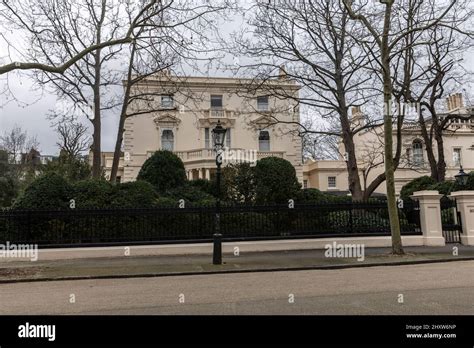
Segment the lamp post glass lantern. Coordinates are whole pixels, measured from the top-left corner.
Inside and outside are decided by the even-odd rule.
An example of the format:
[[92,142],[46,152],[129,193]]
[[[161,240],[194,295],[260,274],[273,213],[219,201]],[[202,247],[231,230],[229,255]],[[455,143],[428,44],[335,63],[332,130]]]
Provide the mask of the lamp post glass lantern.
[[222,151],[225,139],[226,129],[222,127],[219,119],[216,127],[212,130],[212,134],[214,146],[216,153],[216,167],[217,165],[216,180],[217,190],[216,205],[215,222],[213,240],[213,264],[218,265],[222,264],[222,235],[220,232],[220,215],[221,211],[220,206],[220,198],[221,194],[220,189],[221,173],[222,155]]
[[460,170],[458,174],[456,175],[455,176],[456,181],[459,185],[464,186],[466,185],[469,177],[469,175],[465,173],[462,166],[460,166]]

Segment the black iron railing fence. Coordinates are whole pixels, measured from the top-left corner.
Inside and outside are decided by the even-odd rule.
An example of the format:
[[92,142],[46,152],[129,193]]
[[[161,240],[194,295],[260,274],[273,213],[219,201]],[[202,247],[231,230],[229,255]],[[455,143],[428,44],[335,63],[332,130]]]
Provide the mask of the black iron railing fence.
[[457,201],[445,197],[441,199],[441,218],[443,231],[443,235],[447,243],[460,243],[460,236],[462,233],[462,226],[460,213],[457,209]]
[[[0,242],[7,241],[14,243],[34,243],[44,246],[80,246],[91,245],[136,244],[210,241],[214,230],[215,212],[214,207],[195,207],[182,209],[174,208],[129,209],[61,210],[56,211],[44,210],[0,210]],[[225,240],[248,240],[358,236],[390,236],[390,227],[386,202],[296,205],[292,208],[286,205],[264,206],[223,206],[221,216],[221,230]],[[399,210],[402,234],[407,235],[421,234],[418,205],[412,202]]]

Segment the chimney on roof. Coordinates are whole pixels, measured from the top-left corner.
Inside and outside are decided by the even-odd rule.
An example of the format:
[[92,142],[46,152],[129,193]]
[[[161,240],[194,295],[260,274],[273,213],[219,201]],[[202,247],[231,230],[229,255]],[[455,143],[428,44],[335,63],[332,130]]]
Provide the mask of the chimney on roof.
[[460,109],[464,108],[463,96],[462,93],[457,93],[452,95],[451,95],[446,99],[448,112],[458,109]]
[[352,122],[354,124],[358,124],[356,125],[363,126],[364,124],[364,115],[361,110],[361,107],[359,106],[355,106],[351,108]]

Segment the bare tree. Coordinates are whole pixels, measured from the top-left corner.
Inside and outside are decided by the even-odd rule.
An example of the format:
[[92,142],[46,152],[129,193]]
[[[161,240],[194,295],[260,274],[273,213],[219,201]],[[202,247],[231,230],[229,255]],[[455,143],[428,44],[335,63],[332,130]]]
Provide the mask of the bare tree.
[[[60,2],[51,1],[49,5],[55,10],[47,13],[37,11],[38,2],[34,1],[2,0],[0,4],[0,17],[5,21],[5,25],[7,30],[14,28],[33,36],[37,41],[45,41],[49,36],[50,40],[59,30],[70,39],[74,41],[80,41],[82,37],[74,37],[73,32],[69,26],[73,23],[62,20],[71,18],[77,11],[65,12],[59,12],[61,6]],[[137,13],[131,23],[121,36],[113,37],[108,40],[95,43],[85,46],[74,54],[70,55],[65,54],[59,57],[49,56],[42,61],[31,60],[26,62],[13,61],[14,59],[10,53],[11,50],[15,51],[22,58],[29,60],[28,55],[16,49],[17,42],[3,34],[0,36],[9,49],[8,57],[11,63],[0,65],[0,75],[8,73],[16,70],[40,70],[46,72],[58,74],[64,74],[64,72],[82,59],[98,50],[113,46],[131,43],[134,38],[134,31],[145,23],[147,19],[147,11],[161,1],[157,0],[143,1],[142,10]],[[58,14],[62,17],[54,18],[54,14]],[[69,9],[73,9],[72,5]]]
[[9,161],[14,164],[21,164],[21,155],[28,153],[31,149],[38,151],[39,149],[39,143],[37,140],[36,136],[29,136],[26,130],[23,130],[20,126],[16,125],[9,131],[5,131],[1,137],[0,135],[0,147],[8,153],[9,157]]
[[[384,115],[384,157],[388,207],[392,238],[392,250],[394,254],[404,254],[403,250],[400,231],[400,225],[396,203],[394,174],[398,160],[394,158],[393,143],[393,112],[392,107],[394,94],[393,73],[392,63],[395,57],[413,48],[420,41],[409,39],[437,26],[452,27],[453,8],[457,1],[453,0],[445,4],[439,5],[433,0],[423,2],[423,16],[413,16],[414,11],[421,12],[416,8],[420,5],[420,1],[410,0],[399,1],[391,0],[381,0],[380,4],[384,7],[382,13],[376,4],[368,4],[364,1],[358,2],[351,0],[342,0],[351,18],[361,24],[365,31],[360,40],[363,46],[371,55],[376,66],[380,71],[380,77],[383,87]],[[398,124],[398,129],[403,125]]]
[[88,131],[87,127],[80,123],[73,120],[68,120],[70,121],[61,122],[56,126],[55,130],[59,137],[57,144],[61,151],[66,154],[70,158],[76,158],[89,149],[91,140],[88,135]]
[[[301,134],[310,134],[329,139],[339,137],[342,142],[348,175],[349,188],[354,198],[358,200],[367,199],[381,182],[371,185],[366,191],[362,190],[354,140],[357,134],[380,123],[380,117],[376,114],[364,114],[364,122],[353,122],[351,108],[358,109],[367,103],[376,92],[371,83],[373,73],[365,68],[370,62],[370,57],[359,45],[351,33],[357,29],[357,24],[350,21],[348,12],[339,1],[295,1],[286,0],[275,2],[258,1],[255,6],[255,16],[249,20],[252,29],[235,37],[237,46],[233,51],[241,52],[253,59],[252,63],[240,64],[239,69],[256,76],[251,86],[244,86],[249,90],[264,90],[269,96],[290,101],[293,108],[310,108],[314,119],[320,119],[309,126],[296,120],[288,122],[271,115],[273,123],[291,123],[300,128]],[[300,95],[294,94],[271,82],[277,79],[297,82],[302,88]],[[322,127],[318,124],[329,124],[329,127]],[[338,153],[334,152],[333,157],[338,157]]]
[[[184,94],[184,85],[179,83],[180,79],[178,75],[182,72],[183,66],[195,66],[199,62],[210,61],[213,57],[202,57],[203,54],[211,55],[215,49],[208,47],[210,35],[213,30],[217,30],[216,23],[217,14],[222,16],[227,8],[232,8],[230,1],[201,2],[177,2],[172,6],[165,8],[149,22],[147,27],[141,28],[129,49],[128,66],[125,80],[123,81],[124,91],[121,107],[119,123],[110,178],[111,183],[116,181],[121,152],[125,123],[127,118],[164,110],[159,100],[161,93],[172,95],[179,90]],[[153,76],[154,80],[172,87],[159,89],[146,83],[146,80]]]
[[[446,98],[451,92],[458,91],[472,81],[472,76],[462,64],[462,57],[472,44],[472,37],[452,28],[436,26],[424,33],[420,40],[429,43],[425,45],[420,45],[410,50],[406,50],[406,54],[409,58],[411,68],[406,74],[408,81],[398,81],[395,77],[395,93],[402,95],[406,103],[419,105],[419,111],[415,119],[416,129],[420,130],[427,156],[432,178],[439,182],[444,181],[446,176],[446,165],[444,141],[444,136],[456,131],[457,127],[452,127],[454,121],[467,120],[474,116],[467,113],[463,115],[461,110],[451,114],[440,113],[440,109],[445,109],[444,104]],[[456,20],[458,27],[467,21],[469,17],[457,15]]]
[[[121,64],[117,61],[123,45],[106,45],[102,47],[104,43],[115,42],[119,38],[128,37],[122,44],[133,43],[139,32],[148,27],[155,17],[161,15],[165,9],[172,7],[176,1],[149,1],[87,0],[74,1],[70,0],[59,0],[28,4],[18,3],[15,7],[7,5],[8,9],[15,13],[15,19],[20,20],[30,35],[30,49],[27,55],[29,60],[36,62],[45,61],[51,66],[60,61],[68,61],[75,58],[90,47],[96,46],[97,48],[75,61],[61,74],[52,73],[46,69],[34,72],[36,83],[53,87],[60,100],[72,103],[71,109],[78,110],[88,117],[93,127],[93,140],[92,149],[93,157],[92,176],[97,179],[101,174],[101,133],[103,112],[119,105],[115,95],[110,93],[113,86],[120,83],[116,65]],[[36,9],[32,13],[28,6],[32,6]],[[27,23],[35,23],[34,28]]]

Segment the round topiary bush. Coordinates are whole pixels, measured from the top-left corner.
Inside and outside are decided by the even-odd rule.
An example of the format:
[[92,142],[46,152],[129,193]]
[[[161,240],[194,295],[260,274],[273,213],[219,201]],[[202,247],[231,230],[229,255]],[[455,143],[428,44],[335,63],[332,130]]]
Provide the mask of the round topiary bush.
[[258,161],[254,169],[256,193],[256,202],[259,204],[279,204],[288,202],[289,199],[297,199],[301,186],[297,179],[295,169],[291,163],[285,159],[274,157],[268,157]]
[[23,209],[61,209],[68,208],[70,203],[69,202],[73,197],[73,189],[69,183],[61,176],[55,173],[49,173],[41,176],[34,181],[28,186],[24,192],[17,200],[14,204],[14,208]]
[[436,182],[435,180],[429,176],[422,176],[411,181],[402,187],[401,191],[400,192],[400,198],[404,200],[410,200],[410,196],[415,192],[430,189],[428,188],[437,183]]
[[184,165],[180,158],[171,152],[169,151],[159,150],[147,160],[142,167],[138,175],[137,180],[143,180],[152,184],[158,193],[164,193],[168,190],[182,186],[186,183],[186,174]]

